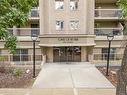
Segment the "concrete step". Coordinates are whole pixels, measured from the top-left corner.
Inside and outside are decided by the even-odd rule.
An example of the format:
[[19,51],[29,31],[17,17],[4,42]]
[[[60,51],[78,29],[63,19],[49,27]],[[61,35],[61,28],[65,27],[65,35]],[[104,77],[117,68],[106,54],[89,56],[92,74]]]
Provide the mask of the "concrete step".
[[76,93],[75,94],[74,89],[66,89],[62,88],[64,89],[0,89],[0,95],[116,95],[115,90],[116,89],[76,89]]
[[45,68],[48,68],[46,67],[51,68],[80,68],[78,67],[82,68],[95,67],[95,65],[90,63],[91,62],[63,62],[59,63],[46,63],[42,66]]

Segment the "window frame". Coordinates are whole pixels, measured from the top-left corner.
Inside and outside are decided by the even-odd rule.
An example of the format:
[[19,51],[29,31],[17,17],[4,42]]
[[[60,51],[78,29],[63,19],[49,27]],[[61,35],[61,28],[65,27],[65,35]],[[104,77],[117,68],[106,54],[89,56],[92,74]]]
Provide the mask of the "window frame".
[[[79,10],[79,0],[70,0],[69,7],[71,11],[76,11],[76,10]],[[73,6],[71,5],[71,3],[75,3]],[[76,3],[77,3],[77,7],[76,7]],[[72,8],[72,7],[74,7]],[[73,9],[73,8],[75,8]]]
[[39,26],[40,28],[39,23],[31,23],[31,36],[34,34],[39,35],[40,33],[39,28]]
[[[102,49],[101,51],[102,55],[102,60],[107,60],[108,54],[108,48],[103,48]],[[110,60],[115,60],[116,48],[110,48],[110,56]],[[105,49],[106,52],[102,52],[105,51],[103,49]],[[112,49],[113,51],[112,53],[111,51]]]
[[[29,58],[28,49],[17,49],[16,52],[17,53],[13,55],[13,61],[16,62],[25,61],[29,61]],[[22,52],[26,51],[26,53],[24,53]]]
[[[55,6],[55,10],[64,10],[64,0],[55,0]],[[59,3],[59,7],[56,7],[57,6],[56,3],[58,2],[61,3],[59,2],[63,3],[62,7],[60,9],[60,5]]]
[[[79,26],[80,24],[79,20],[70,20],[69,23],[69,28],[72,32],[73,31],[79,30]],[[73,28],[71,26],[72,22],[75,22],[75,25],[77,22],[77,26],[74,26],[78,28],[71,29]]]
[[[56,22],[55,27],[56,31],[60,31],[64,30],[64,20],[56,20]],[[60,28],[58,29],[57,27],[57,25],[58,27],[57,22],[60,22]]]

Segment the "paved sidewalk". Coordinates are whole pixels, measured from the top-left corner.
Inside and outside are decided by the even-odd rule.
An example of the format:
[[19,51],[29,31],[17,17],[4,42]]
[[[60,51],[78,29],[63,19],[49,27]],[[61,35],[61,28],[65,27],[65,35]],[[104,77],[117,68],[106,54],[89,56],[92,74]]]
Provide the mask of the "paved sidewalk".
[[[74,94],[73,89],[0,89],[0,95],[75,95],[75,92]],[[115,89],[77,89],[77,95],[117,95],[115,93]]]
[[58,89],[65,88],[77,88],[75,89],[84,88],[82,89],[90,88],[94,89],[97,88],[101,89],[103,88],[108,89],[106,88],[110,89],[108,88],[114,88],[114,87],[100,72],[96,69],[94,65],[87,63],[78,63],[64,64],[56,63],[58,64],[52,63],[48,64],[44,64],[43,68],[42,69],[33,86],[33,88],[60,88]]

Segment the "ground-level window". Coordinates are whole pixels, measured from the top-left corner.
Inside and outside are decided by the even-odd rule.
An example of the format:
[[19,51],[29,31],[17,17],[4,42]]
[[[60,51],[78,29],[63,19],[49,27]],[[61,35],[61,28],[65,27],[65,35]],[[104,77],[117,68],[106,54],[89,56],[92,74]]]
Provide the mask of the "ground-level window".
[[70,10],[77,10],[78,8],[78,4],[79,0],[70,0]]
[[[102,60],[107,60],[108,54],[108,48],[102,48]],[[115,58],[116,48],[111,48],[110,51],[110,60],[114,60]]]
[[64,8],[64,0],[55,0],[55,9],[58,10],[63,10]]
[[77,30],[79,27],[79,21],[77,20],[71,20],[70,23],[70,30]]
[[28,49],[17,49],[15,54],[13,56],[13,61],[28,61]]
[[56,30],[63,30],[64,26],[64,21],[58,21],[57,19],[56,24]]

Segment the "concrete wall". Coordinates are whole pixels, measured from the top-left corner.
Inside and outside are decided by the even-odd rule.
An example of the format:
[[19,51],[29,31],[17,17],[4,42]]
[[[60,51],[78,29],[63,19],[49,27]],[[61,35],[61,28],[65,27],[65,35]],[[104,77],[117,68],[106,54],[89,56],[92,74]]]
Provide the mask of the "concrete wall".
[[53,48],[51,47],[47,47],[46,50],[46,58],[47,62],[52,63],[53,61]]
[[87,54],[88,56],[87,51],[87,47],[81,47],[81,61],[83,62],[87,62],[88,61],[87,58]]
[[87,54],[88,60],[89,62],[93,63],[94,56],[93,55],[93,51],[94,47],[87,47],[87,52],[88,56]]

